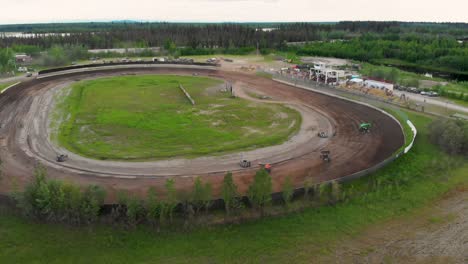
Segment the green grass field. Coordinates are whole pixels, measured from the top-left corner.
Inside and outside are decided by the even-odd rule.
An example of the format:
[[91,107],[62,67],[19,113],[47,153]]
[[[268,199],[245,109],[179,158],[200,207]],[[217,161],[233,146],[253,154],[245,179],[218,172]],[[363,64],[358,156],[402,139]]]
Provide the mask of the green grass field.
[[[150,76],[124,76],[79,82],[72,87],[68,96],[57,104],[54,114],[54,120],[58,127],[58,133],[52,136],[62,145],[74,152],[87,157],[100,159],[129,160],[161,159],[175,157],[193,157],[231,152],[256,148],[282,143],[300,128],[301,118],[298,112],[285,106],[276,104],[261,104],[238,98],[231,98],[229,93],[219,91],[225,85],[219,80],[203,77],[181,76]],[[195,101],[196,105],[192,106],[179,87],[180,82]]]
[[[449,168],[444,162],[449,157],[429,143],[427,137],[427,125],[432,119],[426,116],[407,112],[408,117],[417,125],[419,134],[412,151],[388,166],[368,177],[346,185],[344,189],[363,194],[337,205],[306,209],[302,212],[282,217],[264,219],[239,225],[206,228],[202,228],[189,232],[178,232],[174,231],[159,233],[145,227],[132,231],[117,230],[107,226],[99,226],[92,228],[72,228],[64,226],[33,223],[7,214],[0,214],[0,263],[203,263],[312,263],[317,256],[332,254],[334,246],[344,239],[352,238],[367,227],[380,224],[390,219],[410,214],[418,209],[429,205],[448,191],[458,186],[468,184],[468,167],[466,162]],[[370,181],[382,182],[377,189],[367,190]],[[460,161],[458,157],[452,160]]]

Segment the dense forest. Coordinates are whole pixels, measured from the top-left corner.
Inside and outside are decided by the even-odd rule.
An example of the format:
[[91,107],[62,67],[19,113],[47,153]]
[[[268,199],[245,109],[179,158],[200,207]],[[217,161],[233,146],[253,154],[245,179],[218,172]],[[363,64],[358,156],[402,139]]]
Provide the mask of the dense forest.
[[[178,55],[195,55],[219,53],[242,54],[253,52],[258,48],[262,53],[270,53],[277,50],[292,52],[298,55],[314,55],[339,57],[379,63],[390,62],[395,65],[401,65],[448,72],[466,74],[468,70],[468,23],[419,23],[397,22],[374,22],[370,21],[356,22],[347,21],[334,23],[221,23],[217,24],[203,23],[144,23],[128,21],[123,22],[50,24],[10,25],[0,26],[0,48],[10,47],[16,51],[37,54],[41,51],[53,49],[59,46],[80,46],[87,49],[109,48],[150,47],[163,47],[169,44],[177,47]],[[20,32],[29,34],[23,36],[7,34],[1,32]]]
[[381,62],[387,62],[398,65],[423,65],[428,69],[444,69],[456,72],[468,72],[468,47],[467,43],[460,43],[456,39],[449,37],[436,37],[432,38],[421,36],[414,34],[396,38],[388,38],[371,34],[366,34],[349,41],[329,42],[312,42],[300,47],[293,48],[298,55],[313,55],[335,57],[348,58],[362,61]]
[[[162,46],[168,38],[180,46],[195,48],[212,48],[247,47],[259,45],[260,48],[277,48],[284,42],[302,42],[323,41],[336,39],[345,40],[350,40],[363,35],[374,34],[380,38],[390,40],[408,39],[416,34],[422,38],[441,37],[449,37],[455,39],[463,39],[468,37],[468,24],[447,23],[443,24],[431,23],[374,22],[341,22],[337,23],[303,23],[259,24],[226,23],[220,24],[145,23],[95,23],[61,24],[13,25],[5,25],[0,27],[0,47],[16,45],[34,45],[43,48],[48,48],[57,44],[80,44],[92,49],[97,48],[113,48],[122,47],[128,44],[141,47],[152,46]],[[29,37],[19,36],[11,37],[1,32],[15,32],[30,33]],[[269,31],[260,30],[264,28],[276,29]]]

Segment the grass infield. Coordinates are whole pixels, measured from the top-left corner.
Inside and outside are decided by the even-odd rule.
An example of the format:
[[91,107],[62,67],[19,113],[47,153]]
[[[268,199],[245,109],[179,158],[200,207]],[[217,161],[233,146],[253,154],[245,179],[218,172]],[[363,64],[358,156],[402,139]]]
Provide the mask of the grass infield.
[[[238,98],[231,98],[229,93],[221,91],[224,85],[220,80],[204,77],[165,75],[146,75],[144,76],[125,76],[105,78],[80,82],[72,86],[65,97],[57,103],[53,119],[58,131],[53,136],[61,145],[78,154],[91,158],[117,160],[134,160],[163,159],[177,157],[186,157],[190,158],[207,155],[217,155],[236,151],[253,149],[282,143],[300,128],[301,118],[299,112],[282,105],[257,103]],[[197,104],[193,107],[179,87],[180,82]]]

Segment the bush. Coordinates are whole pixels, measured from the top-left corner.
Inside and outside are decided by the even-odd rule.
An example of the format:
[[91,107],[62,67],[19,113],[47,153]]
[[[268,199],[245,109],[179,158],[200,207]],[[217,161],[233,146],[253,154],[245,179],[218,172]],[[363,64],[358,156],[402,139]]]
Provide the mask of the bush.
[[456,154],[461,154],[468,155],[468,126],[466,122],[461,121],[457,121],[449,119],[438,119],[429,124],[429,138],[432,143],[437,145],[446,152],[453,155]]
[[160,218],[162,206],[160,201],[158,200],[156,191],[154,187],[151,187],[148,191],[146,204],[147,218],[150,224],[154,227],[156,226]]
[[253,183],[249,186],[247,194],[250,202],[254,208],[259,208],[262,215],[263,215],[263,207],[267,205],[271,200],[272,186],[271,177],[267,171],[263,167],[255,175]]
[[85,224],[90,224],[97,221],[99,214],[100,209],[104,202],[104,199],[106,195],[105,191],[102,187],[94,185],[88,186],[83,194],[81,201],[81,210],[80,214]]
[[335,204],[342,200],[342,194],[341,185],[335,180],[334,179],[331,183],[330,199],[329,203],[334,204]]
[[13,72],[16,68],[16,66],[14,54],[12,50],[10,49],[1,49],[0,47],[0,74]]
[[173,213],[178,203],[177,197],[177,193],[175,187],[175,181],[172,179],[167,179],[165,184],[166,192],[166,196],[164,200],[161,204],[161,208],[160,221],[162,223],[164,223],[167,217],[172,223],[173,217]]
[[210,183],[203,184],[200,178],[201,177],[197,177],[194,184],[194,189],[192,195],[193,203],[196,210],[197,215],[202,208],[203,208],[207,211],[208,211],[210,204],[211,206],[212,196],[212,188]]
[[15,198],[18,202],[18,206],[25,216],[44,221],[53,222],[62,222],[76,225],[84,223],[89,224],[96,221],[102,204],[103,204],[105,193],[103,189],[97,186],[88,186],[84,192],[81,192],[79,187],[69,183],[64,183],[60,181],[47,179],[47,173],[44,167],[39,165],[35,170],[35,174],[34,181],[26,186],[23,192],[15,194]]
[[282,194],[282,198],[284,203],[286,207],[290,207],[289,206],[292,200],[294,192],[294,186],[292,182],[291,177],[287,176],[289,177],[286,177],[284,183],[283,182]]
[[142,200],[141,201],[138,197],[132,196],[131,197],[130,196],[126,205],[126,214],[128,221],[129,225],[132,227],[136,227],[137,224],[146,219],[146,213]]
[[230,215],[231,209],[235,209],[239,207],[240,203],[239,199],[237,198],[239,195],[237,190],[237,186],[235,184],[233,180],[232,173],[228,172],[225,176],[223,180],[222,191],[222,195],[224,203],[225,209],[226,214]]

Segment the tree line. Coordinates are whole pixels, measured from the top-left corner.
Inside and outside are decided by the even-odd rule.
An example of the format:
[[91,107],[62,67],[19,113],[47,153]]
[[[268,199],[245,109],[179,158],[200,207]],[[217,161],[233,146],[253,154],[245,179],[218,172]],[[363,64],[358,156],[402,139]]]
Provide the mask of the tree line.
[[434,37],[430,38],[418,35],[410,35],[393,39],[386,39],[380,36],[372,34],[366,34],[349,41],[325,42],[312,42],[300,47],[290,47],[289,50],[293,51],[302,56],[321,56],[345,58],[371,62],[385,62],[385,59],[389,60],[388,64],[398,65],[402,61],[418,67],[422,67],[446,70],[457,72],[468,72],[468,43],[459,43],[454,37]]
[[[355,22],[343,22],[335,23],[210,23],[123,23],[87,23],[20,25],[0,25],[0,48],[15,45],[32,45],[47,49],[55,45],[84,45],[91,49],[100,48],[121,48],[130,43],[133,47],[163,46],[166,40],[170,39],[180,46],[195,48],[230,48],[249,47],[274,48],[281,46],[283,42],[297,42],[320,41],[335,39],[342,39],[349,40],[368,33],[377,34],[383,39],[395,40],[406,36],[417,35],[431,37],[450,36],[456,38],[466,38],[468,34],[468,24],[458,23],[413,23],[391,22],[375,22],[371,21]],[[34,32],[30,37],[11,37],[1,34],[6,31],[19,32]],[[265,31],[261,28],[271,28],[275,30]]]
[[[164,191],[161,196],[153,186],[149,188],[144,197],[136,196],[124,191],[117,192],[117,203],[106,210],[104,204],[106,193],[101,187],[93,185],[82,187],[66,182],[48,178],[45,168],[39,165],[35,170],[34,179],[23,191],[17,192],[13,195],[22,214],[29,218],[41,221],[55,223],[63,223],[71,225],[88,225],[96,223],[105,218],[113,224],[131,228],[135,227],[140,224],[147,224],[159,229],[166,226],[176,225],[181,223],[186,226],[196,223],[197,218],[205,217],[213,210],[212,206],[214,200],[212,187],[209,182],[203,182],[200,177],[196,178],[191,191],[176,191],[174,179],[167,179],[164,185]],[[232,173],[228,172],[224,177],[221,189],[221,198],[226,219],[234,217],[243,209],[250,208],[261,216],[264,216],[264,210],[272,204],[272,180],[270,174],[264,169],[260,169],[255,175],[244,198],[239,192],[238,188],[233,179]],[[330,204],[334,204],[343,199],[339,183],[335,182],[312,185],[310,181],[306,181],[303,197]],[[282,185],[281,202],[285,209],[289,210],[295,190],[291,177],[286,177]]]
[[7,73],[11,73],[15,71],[16,69],[16,64],[14,56],[14,51],[11,49],[0,49],[0,74]]
[[[0,34],[0,48],[9,47],[19,51],[34,54],[57,47],[82,47],[83,49],[144,47],[165,47],[169,41],[178,47],[176,54],[185,56],[221,53],[232,54],[245,54],[254,52],[257,48],[266,55],[277,50],[290,52],[302,56],[327,56],[379,63],[389,61],[394,64],[400,64],[423,69],[431,69],[462,73],[468,72],[468,45],[466,41],[468,34],[468,24],[460,23],[413,23],[391,22],[355,22],[346,21],[337,23],[292,23],[250,24],[222,23],[218,24],[156,23],[99,23],[59,24],[59,29],[68,34],[42,34],[40,30],[52,30],[56,24],[22,25],[9,25],[0,27],[1,31],[17,29],[40,31],[29,37],[8,37]],[[275,30],[267,31],[261,30],[268,25]],[[288,45],[298,41],[303,45]]]

